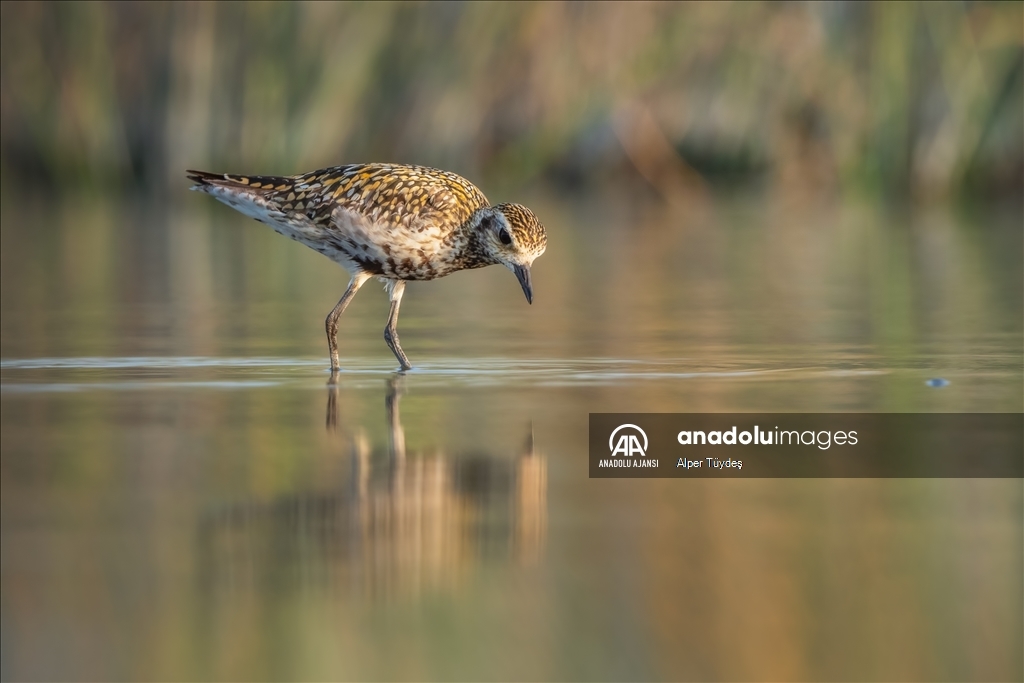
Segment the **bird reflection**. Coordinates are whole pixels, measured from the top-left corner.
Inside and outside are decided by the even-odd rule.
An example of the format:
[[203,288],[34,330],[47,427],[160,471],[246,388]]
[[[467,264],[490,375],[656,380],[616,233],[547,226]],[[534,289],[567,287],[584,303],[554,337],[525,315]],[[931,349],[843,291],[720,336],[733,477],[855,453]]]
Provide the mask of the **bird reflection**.
[[[202,522],[201,538],[211,583],[248,584],[279,579],[282,575],[301,577],[303,581],[321,581],[375,597],[414,593],[456,583],[481,562],[536,563],[543,553],[546,530],[546,459],[535,450],[531,428],[520,450],[507,456],[479,451],[455,455],[442,449],[429,452],[408,452],[400,412],[405,377],[397,373],[387,381],[384,405],[387,430],[387,449],[374,449],[364,430],[355,427],[350,450],[351,472],[336,492],[291,495],[265,502],[242,503],[210,514]],[[327,386],[326,427],[334,435],[341,429],[338,377],[334,374]]]

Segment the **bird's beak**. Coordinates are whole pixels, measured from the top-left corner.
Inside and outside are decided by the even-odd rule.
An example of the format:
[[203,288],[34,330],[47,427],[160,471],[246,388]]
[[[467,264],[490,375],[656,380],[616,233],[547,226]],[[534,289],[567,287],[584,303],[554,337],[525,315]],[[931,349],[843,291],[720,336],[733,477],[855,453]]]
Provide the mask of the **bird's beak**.
[[522,287],[528,303],[532,304],[533,291],[532,284],[531,273],[529,266],[515,265],[513,267],[513,271]]

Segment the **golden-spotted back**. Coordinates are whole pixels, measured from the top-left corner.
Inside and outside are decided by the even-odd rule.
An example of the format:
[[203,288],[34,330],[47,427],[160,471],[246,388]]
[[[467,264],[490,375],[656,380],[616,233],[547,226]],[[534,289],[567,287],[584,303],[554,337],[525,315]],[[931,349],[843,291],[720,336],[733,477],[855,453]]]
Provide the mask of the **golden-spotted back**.
[[329,223],[334,209],[341,207],[363,216],[375,223],[419,229],[429,223],[452,230],[464,224],[476,210],[489,204],[480,190],[464,178],[454,173],[421,166],[371,163],[338,166],[290,177],[215,174],[199,171],[188,171],[188,177],[197,183],[195,188],[207,192],[209,186],[232,186],[240,192],[260,197],[283,213],[291,212],[302,213],[315,222]]
[[429,223],[452,231],[464,224],[477,209],[488,206],[487,199],[479,189],[459,175],[441,170],[418,166],[373,163],[338,166],[294,178],[296,197],[306,196],[314,201],[317,218],[328,219],[337,206],[359,214],[376,223],[420,229]]

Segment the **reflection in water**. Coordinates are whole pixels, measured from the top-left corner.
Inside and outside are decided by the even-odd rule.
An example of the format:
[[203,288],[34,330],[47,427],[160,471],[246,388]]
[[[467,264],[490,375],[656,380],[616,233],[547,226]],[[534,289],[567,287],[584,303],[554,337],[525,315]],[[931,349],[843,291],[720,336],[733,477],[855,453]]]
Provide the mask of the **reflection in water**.
[[[375,597],[408,594],[454,584],[479,561],[495,560],[534,564],[542,555],[546,529],[546,459],[535,452],[531,428],[521,452],[510,458],[483,452],[463,454],[408,452],[399,410],[403,377],[397,374],[388,380],[385,407],[388,436],[387,452],[375,451],[361,428],[351,442],[351,474],[345,486],[335,493],[309,493],[235,505],[202,517],[200,552],[204,584],[210,589],[213,585],[279,587],[281,579],[303,585],[313,582]],[[327,430],[336,434],[339,424],[337,375],[332,375],[327,394]]]

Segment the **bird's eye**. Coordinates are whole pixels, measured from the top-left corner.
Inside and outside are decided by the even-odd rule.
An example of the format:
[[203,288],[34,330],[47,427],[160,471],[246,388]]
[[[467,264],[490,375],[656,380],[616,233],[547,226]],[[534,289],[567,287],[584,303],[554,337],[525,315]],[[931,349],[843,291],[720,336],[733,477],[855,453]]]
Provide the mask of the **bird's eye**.
[[512,243],[512,239],[510,235],[506,229],[502,228],[499,233],[499,239],[504,245],[508,245]]

